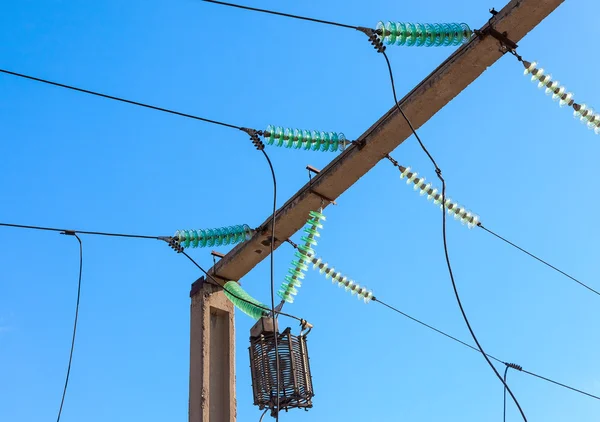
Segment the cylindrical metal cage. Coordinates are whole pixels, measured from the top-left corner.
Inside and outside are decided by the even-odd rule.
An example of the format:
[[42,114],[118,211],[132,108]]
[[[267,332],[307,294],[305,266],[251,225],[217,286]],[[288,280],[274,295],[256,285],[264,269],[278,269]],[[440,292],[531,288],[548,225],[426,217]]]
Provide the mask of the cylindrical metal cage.
[[[284,332],[278,335],[277,347],[279,354],[279,362],[280,384],[279,393],[277,391],[277,377],[274,332],[265,332],[255,337],[250,337],[250,361],[254,402],[261,409],[269,408],[276,412],[283,409],[288,410],[294,408],[312,408],[313,389],[306,343],[306,336],[302,334],[298,336],[292,335],[289,327]],[[277,409],[277,399],[279,395],[279,409]]]

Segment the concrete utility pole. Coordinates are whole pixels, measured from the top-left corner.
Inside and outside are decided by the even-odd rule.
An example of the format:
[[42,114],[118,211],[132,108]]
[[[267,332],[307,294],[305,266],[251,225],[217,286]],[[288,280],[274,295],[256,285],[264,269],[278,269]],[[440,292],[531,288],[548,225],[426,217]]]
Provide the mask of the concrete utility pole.
[[[189,422],[208,422],[235,421],[234,335],[233,308],[221,292],[216,292],[215,287],[206,284],[201,277],[192,287]],[[309,211],[317,209],[321,203],[321,196],[333,199],[337,198],[371,169],[383,158],[411,135],[410,129],[396,109],[392,108],[357,140],[365,142],[362,148],[352,145],[337,157],[315,177],[295,194],[277,211],[275,229],[276,239],[275,249],[304,225]],[[488,36],[482,39],[476,37],[460,48],[402,99],[400,105],[415,127],[420,127],[447,104],[503,55],[495,38]],[[208,272],[218,281],[239,280],[270,254],[270,216],[251,239],[235,247]],[[561,4],[565,0],[511,0],[492,20],[493,27],[515,42],[519,41]],[[225,379],[213,379],[216,373],[229,375]]]

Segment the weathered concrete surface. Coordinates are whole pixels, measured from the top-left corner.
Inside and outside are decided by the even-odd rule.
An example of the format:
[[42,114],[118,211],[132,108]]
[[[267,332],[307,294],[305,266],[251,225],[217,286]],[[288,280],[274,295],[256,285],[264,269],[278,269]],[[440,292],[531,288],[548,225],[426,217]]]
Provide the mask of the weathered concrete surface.
[[204,283],[202,287],[194,290],[191,296],[190,376],[189,415],[189,422],[234,422],[236,418],[235,375],[235,359],[234,348],[235,344],[233,304],[226,298],[222,290],[216,286]]

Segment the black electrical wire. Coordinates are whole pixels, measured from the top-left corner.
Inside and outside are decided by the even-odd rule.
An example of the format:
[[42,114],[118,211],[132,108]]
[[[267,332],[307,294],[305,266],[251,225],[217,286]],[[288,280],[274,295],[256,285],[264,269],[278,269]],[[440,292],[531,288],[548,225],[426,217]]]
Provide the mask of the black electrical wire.
[[386,61],[389,73],[393,94],[395,104],[397,109],[407,123],[422,149],[426,154],[434,166],[436,174],[442,184],[442,233],[445,257],[449,275],[451,280],[457,303],[467,327],[481,354],[508,391],[519,410],[524,421],[527,422],[527,419],[517,399],[500,374],[488,357],[488,356],[479,342],[472,328],[461,301],[453,274],[447,246],[446,227],[446,210],[445,203],[446,199],[445,195],[446,185],[441,170],[433,157],[429,152],[421,140],[411,122],[401,108],[398,101],[395,86],[391,64],[383,48],[379,50],[383,55]]
[[267,408],[262,414],[259,420],[259,422],[262,422],[265,415],[269,409]]
[[307,17],[296,15],[280,12],[252,7],[236,4],[213,0],[202,0],[202,1],[236,8],[264,13],[281,16],[302,20],[325,24],[330,25],[352,29],[358,29],[358,27],[356,26],[330,21]]
[[24,74],[3,69],[0,69],[0,72],[18,77],[43,83],[79,92],[96,96],[121,102],[146,108],[171,114],[193,119],[226,127],[242,130],[242,128],[238,126],[214,120],[201,117],[194,115],[165,108],[135,101],[89,90],[81,88],[36,77]]
[[[481,353],[479,349],[453,336],[430,325],[422,321],[403,312],[397,308],[386,303],[377,298],[373,298],[373,301],[379,303],[385,307],[421,325],[458,343],[478,353]],[[597,396],[567,385],[553,380],[551,379],[520,368],[519,371],[546,381],[562,387],[598,400],[600,400],[600,396]],[[490,354],[486,354],[486,356],[493,360],[506,366],[510,366],[508,363]]]
[[567,385],[542,376],[523,369],[521,372],[528,374],[535,377],[546,381],[562,387],[573,391],[590,397],[595,399],[600,400],[600,396],[597,396],[578,389]]
[[561,274],[574,281],[595,294],[600,296],[600,292],[587,285],[576,278],[570,275],[556,267],[546,261],[531,253],[496,233],[480,224],[478,226],[487,232],[531,257],[551,268]]
[[[270,293],[272,319],[274,330],[276,326],[275,299],[274,272],[274,254],[275,232],[276,203],[277,195],[277,185],[275,173],[272,163],[267,153],[262,149],[261,151],[264,155],[268,163],[271,172],[273,183],[273,202],[271,224],[270,260]],[[280,375],[278,341],[278,335],[274,335],[274,338],[276,365],[276,370],[277,374],[276,379],[277,395],[276,402],[277,410],[275,414],[276,421],[279,421],[280,396]]]
[[165,237],[156,236],[129,234],[118,233],[104,232],[90,231],[76,230],[64,229],[48,227],[28,225],[13,224],[7,223],[0,223],[0,226],[29,229],[45,231],[64,232],[69,233],[76,233],[90,235],[95,235],[117,237],[133,238],[148,239],[163,240]]
[[[215,278],[200,266],[194,259],[189,256],[185,251],[180,252],[186,257],[207,277],[211,279],[213,285],[220,287],[229,294],[234,297],[242,301],[250,304],[266,311],[271,312],[271,308],[265,306],[261,306],[254,303],[237,295],[218,282]],[[301,318],[276,310],[275,313],[298,321],[302,324],[306,321]]]
[[[503,392],[503,422],[506,422],[506,387],[504,387]],[[510,367],[507,365],[504,372],[504,382],[506,385],[507,381],[507,374]]]
[[82,242],[75,232],[71,232],[66,231],[61,233],[62,234],[74,236],[78,240],[79,244],[79,270],[77,294],[74,323],[69,358],[65,380],[65,382],[61,400],[57,418],[57,422],[59,422],[61,417],[63,407],[67,389],[68,385],[72,361],[76,337],[78,317],[80,301],[81,286],[82,276]]

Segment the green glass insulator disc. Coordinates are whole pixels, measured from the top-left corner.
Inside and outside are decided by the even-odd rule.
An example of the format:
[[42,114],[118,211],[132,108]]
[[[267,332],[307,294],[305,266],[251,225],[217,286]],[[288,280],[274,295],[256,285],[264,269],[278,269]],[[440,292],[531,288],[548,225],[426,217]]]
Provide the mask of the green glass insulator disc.
[[389,35],[383,39],[388,45],[393,44],[396,40],[397,35],[397,31],[396,24],[393,22],[387,22],[386,29],[386,31]]
[[417,37],[416,46],[422,46],[426,43],[427,32],[424,24],[418,23],[415,26],[417,30],[416,35]]
[[326,219],[325,215],[319,212],[315,211],[311,211],[310,210],[309,215],[315,219],[321,220],[325,221]]
[[275,135],[274,133],[275,129],[273,125],[268,125],[266,131],[268,133],[267,144],[269,145],[273,145],[275,139]]
[[331,142],[330,146],[329,151],[334,152],[336,152],[338,149],[339,143],[339,139],[337,133],[333,132],[331,133],[330,134],[330,138]]
[[315,237],[320,237],[320,236],[319,232],[311,227],[308,227],[304,228],[304,230],[306,233],[311,234]]
[[319,131],[313,131],[311,132],[312,138],[312,151],[317,151],[320,149],[321,143],[322,141],[321,136]]
[[473,32],[470,28],[468,24],[464,23],[461,23],[460,25],[462,29],[462,33],[463,39],[462,41],[463,43],[469,41],[472,36]]
[[191,246],[194,248],[198,247],[198,234],[196,230],[192,230],[191,237]]
[[294,144],[294,137],[293,130],[289,128],[286,128],[284,132],[284,138],[286,138],[284,146],[287,148],[291,148]]
[[346,140],[347,142],[345,135],[342,133],[338,133],[339,146],[339,150],[342,151],[346,148]]
[[301,237],[301,238],[305,243],[310,245],[315,246],[318,244],[316,240],[316,239],[304,236]]
[[188,248],[190,245],[190,233],[187,229],[185,232],[185,238],[183,246],[186,248]]
[[306,271],[308,270],[308,266],[302,262],[299,262],[294,260],[293,259],[292,264],[298,270]]
[[288,272],[291,276],[296,278],[299,279],[304,279],[304,273],[296,269],[290,268],[288,271]]
[[295,149],[300,149],[302,145],[302,131],[298,129],[294,129],[293,132],[294,141],[293,145]]
[[310,150],[312,146],[312,136],[311,132],[307,130],[302,130],[303,136],[304,150]]
[[284,141],[284,130],[283,128],[278,126],[278,127],[275,128],[275,135],[276,139],[275,144],[276,146],[280,147],[283,145]]
[[435,43],[435,35],[433,26],[430,24],[424,24],[425,30],[425,38],[426,38],[425,42],[425,46],[430,47]]
[[406,24],[404,23],[397,22],[396,25],[398,32],[398,36],[396,41],[397,45],[404,45],[406,42],[408,34],[408,29]]
[[330,140],[329,133],[327,132],[323,132],[323,130],[320,134],[322,141],[321,148],[319,149],[323,152],[328,151],[330,144]]
[[223,229],[218,228],[216,229],[214,229],[214,246],[221,246],[223,241],[222,231],[221,230]]
[[206,229],[207,242],[207,246],[210,247],[214,246],[215,242],[215,234],[213,229]]
[[408,23],[407,25],[406,23],[407,29],[407,41],[406,46],[411,46],[415,45],[417,37],[416,35],[417,31],[416,27],[413,23]]

